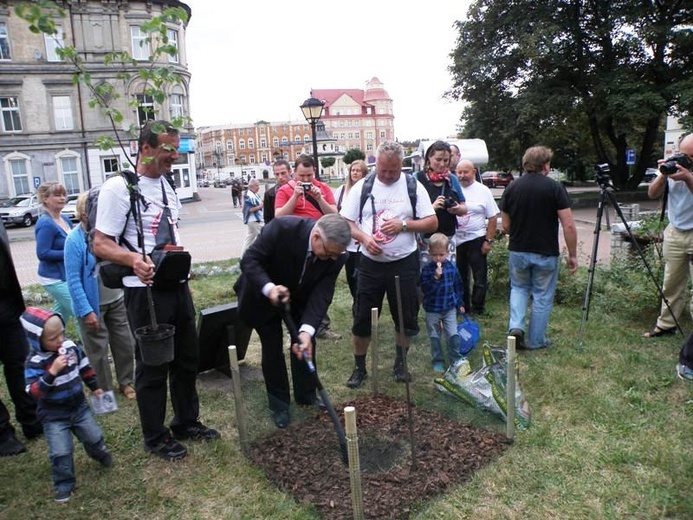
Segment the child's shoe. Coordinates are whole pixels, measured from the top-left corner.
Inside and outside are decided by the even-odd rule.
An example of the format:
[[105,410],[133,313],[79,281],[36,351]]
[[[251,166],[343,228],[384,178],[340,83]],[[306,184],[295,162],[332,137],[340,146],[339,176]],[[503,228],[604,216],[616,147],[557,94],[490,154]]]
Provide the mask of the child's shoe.
[[65,503],[69,501],[72,495],[73,491],[72,489],[59,489],[55,491],[55,497],[54,499],[56,503]]
[[433,371],[437,373],[441,373],[445,372],[445,370],[444,363],[440,361],[435,361],[437,362],[433,362]]

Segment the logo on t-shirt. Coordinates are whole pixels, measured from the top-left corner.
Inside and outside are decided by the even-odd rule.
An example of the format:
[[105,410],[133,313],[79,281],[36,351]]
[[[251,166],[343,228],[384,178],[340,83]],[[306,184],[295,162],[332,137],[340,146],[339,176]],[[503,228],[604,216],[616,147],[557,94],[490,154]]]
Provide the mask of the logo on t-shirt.
[[387,244],[391,242],[395,239],[395,236],[391,236],[384,233],[381,230],[382,225],[389,220],[398,217],[396,213],[388,209],[384,209],[377,213],[376,220],[376,229],[374,234],[374,238],[381,244]]

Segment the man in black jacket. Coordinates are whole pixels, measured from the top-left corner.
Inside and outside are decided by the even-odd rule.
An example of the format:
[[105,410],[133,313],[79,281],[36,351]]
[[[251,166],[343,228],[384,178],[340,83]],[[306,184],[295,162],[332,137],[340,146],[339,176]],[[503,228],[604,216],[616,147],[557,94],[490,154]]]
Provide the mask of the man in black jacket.
[[318,220],[290,216],[272,220],[241,259],[242,273],[234,287],[238,297],[240,319],[258,332],[262,346],[262,367],[271,412],[277,428],[285,428],[290,422],[289,410],[290,393],[283,349],[282,324],[283,301],[290,301],[292,318],[299,328],[299,344],[294,344],[290,355],[294,398],[299,405],[320,405],[314,382],[302,357],[315,358],[315,333],[332,300],[336,279],[346,260],[345,250],[351,239],[350,227],[346,220],[336,214],[329,214]]
[[[0,345],[0,361],[3,366],[7,387],[15,407],[16,420],[21,424],[25,438],[32,439],[42,434],[42,426],[36,415],[36,401],[25,392],[24,363],[29,352],[29,347],[24,330],[19,320],[25,306],[10,250],[8,237],[4,226],[0,225],[0,270],[3,274],[0,278],[0,333],[3,339]],[[0,400],[0,456],[8,456],[17,455],[26,451],[26,447],[16,438],[14,428],[10,422],[10,415],[5,405]]]

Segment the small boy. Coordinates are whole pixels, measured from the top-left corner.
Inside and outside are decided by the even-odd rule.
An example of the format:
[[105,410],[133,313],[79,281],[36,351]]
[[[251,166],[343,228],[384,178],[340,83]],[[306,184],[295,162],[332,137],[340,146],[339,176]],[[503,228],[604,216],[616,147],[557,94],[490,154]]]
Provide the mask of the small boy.
[[37,400],[37,415],[43,424],[44,433],[48,446],[56,502],[68,502],[76,485],[74,469],[72,431],[82,443],[88,455],[106,467],[112,466],[112,457],[104,442],[103,434],[88,405],[82,386],[82,380],[92,391],[93,395],[99,397],[104,393],[98,386],[96,375],[82,349],[73,342],[64,338],[64,323],[60,315],[41,309],[28,307],[20,318],[29,340],[30,352],[25,367],[26,391]]
[[465,313],[463,302],[463,290],[460,276],[454,263],[447,258],[448,252],[448,239],[443,233],[435,233],[429,239],[429,254],[430,260],[423,268],[421,274],[421,287],[423,294],[423,306],[426,313],[425,319],[431,345],[432,362],[434,371],[441,372],[445,371],[444,357],[441,345],[441,321],[445,332],[447,343],[449,361],[451,365],[460,358],[460,338],[457,332],[457,312]]

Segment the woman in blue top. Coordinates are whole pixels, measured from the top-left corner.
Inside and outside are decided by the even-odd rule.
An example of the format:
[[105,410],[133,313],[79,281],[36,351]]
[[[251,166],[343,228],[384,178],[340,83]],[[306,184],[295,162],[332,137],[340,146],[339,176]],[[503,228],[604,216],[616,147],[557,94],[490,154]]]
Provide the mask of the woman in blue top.
[[72,226],[68,218],[60,214],[65,205],[67,193],[65,187],[57,182],[53,181],[41,184],[38,189],[38,200],[44,207],[35,227],[36,251],[39,262],[38,271],[39,281],[56,302],[52,311],[61,315],[66,324],[72,315],[72,301],[67,286],[64,259],[64,246],[66,237]]

